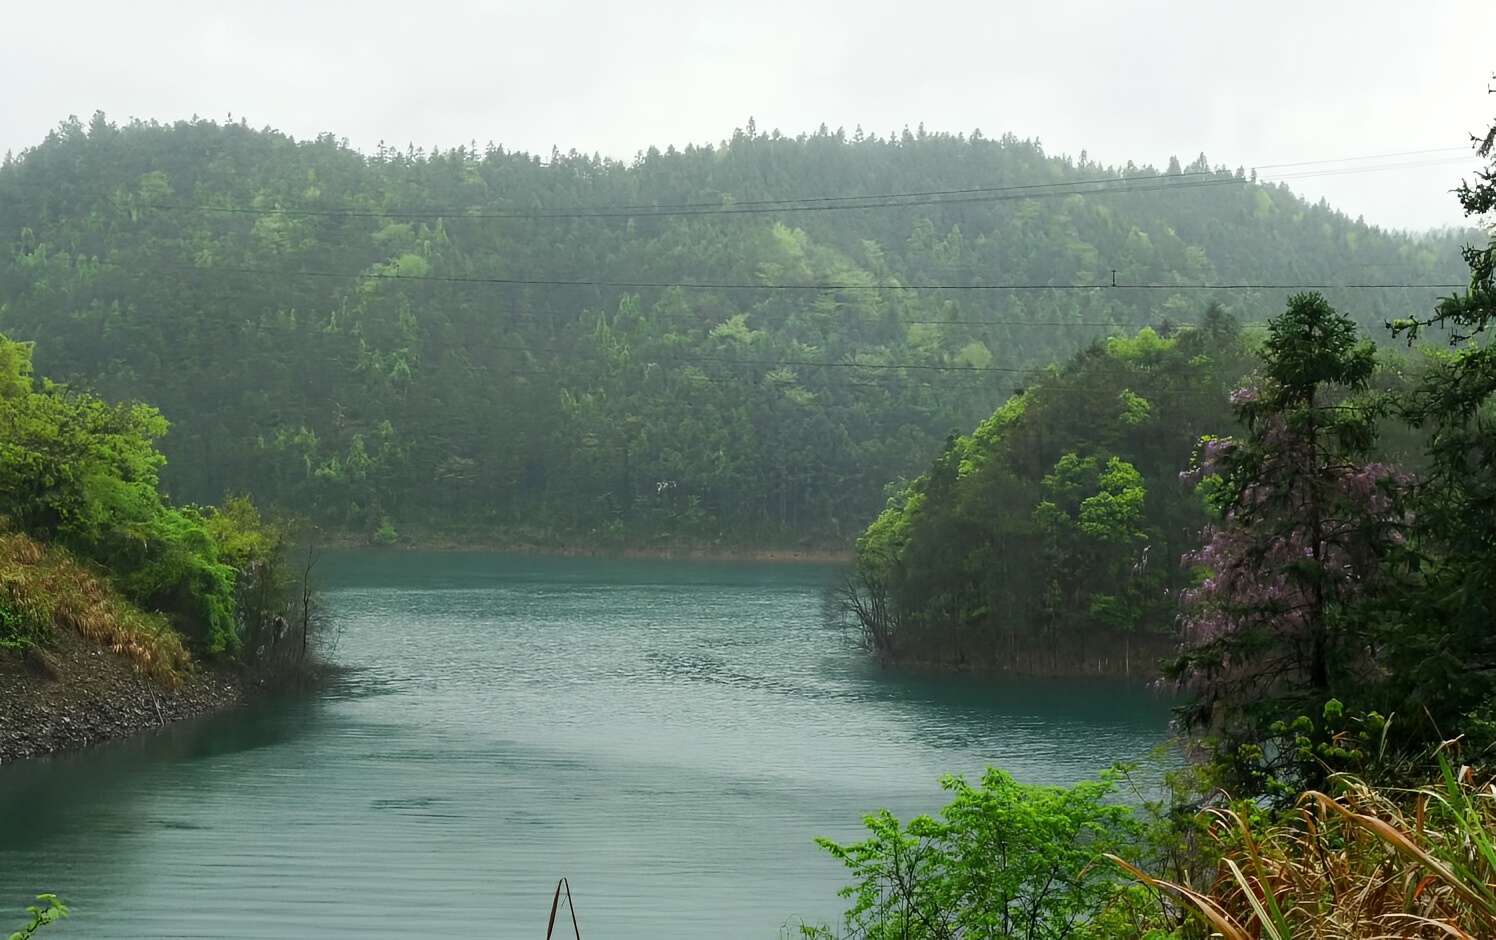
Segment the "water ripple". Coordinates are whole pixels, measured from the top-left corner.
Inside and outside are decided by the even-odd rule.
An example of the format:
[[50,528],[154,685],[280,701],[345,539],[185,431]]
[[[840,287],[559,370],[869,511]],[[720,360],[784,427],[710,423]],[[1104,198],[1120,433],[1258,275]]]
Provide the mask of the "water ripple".
[[584,932],[612,938],[772,937],[790,919],[836,920],[844,871],[815,847],[812,837],[857,838],[862,813],[883,805],[904,816],[940,806],[939,776],[999,763],[1030,782],[1073,782],[1120,758],[1137,758],[1163,736],[1168,706],[1141,691],[1104,683],[995,682],[881,672],[818,621],[822,572],[814,568],[402,555],[331,556],[327,605],[342,631],[337,654],[350,670],[316,698],[289,697],[48,763],[0,768],[0,909],[15,910],[39,890],[55,890],[74,905],[68,936],[89,938],[310,936],[344,938],[429,934],[450,937],[535,936],[542,932],[556,878],[569,877]]

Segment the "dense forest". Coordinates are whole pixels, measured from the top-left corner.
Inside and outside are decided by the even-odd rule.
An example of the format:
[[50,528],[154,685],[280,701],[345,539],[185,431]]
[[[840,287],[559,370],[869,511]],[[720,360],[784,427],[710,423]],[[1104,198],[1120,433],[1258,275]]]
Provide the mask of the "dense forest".
[[[644,152],[628,163],[560,151],[543,157],[496,148],[358,153],[329,135],[310,141],[211,120],[117,126],[100,117],[64,126],[0,168],[0,330],[35,342],[39,372],[114,401],[150,400],[170,423],[162,482],[179,499],[207,503],[239,491],[354,536],[388,541],[411,531],[500,544],[765,547],[843,546],[883,508],[887,486],[925,468],[953,429],[972,428],[1002,402],[1093,343],[1150,327],[1166,346],[1197,342],[1171,332],[1217,302],[1246,324],[1280,311],[1287,286],[1318,286],[1365,329],[1430,306],[1438,290],[1395,286],[1464,283],[1458,235],[1416,238],[1382,230],[1205,160],[1159,169],[1050,156],[1034,141],[911,131],[885,138],[824,130],[792,138],[747,127],[720,145]],[[1177,381],[1196,387],[1229,379],[1192,374],[1181,359]],[[1080,477],[1112,472],[1078,453]],[[1169,390],[1131,390],[1166,410]],[[1047,451],[1037,487],[1063,455]]]
[[[1235,335],[1218,313],[1171,342],[1150,331],[1094,348],[949,446],[862,537],[847,601],[873,647],[888,656],[992,656],[1016,645],[1047,655],[1057,631],[1072,651],[1097,631],[1114,638],[1150,628],[1180,631],[1166,674],[1186,694],[1178,713],[1180,757],[1156,800],[1134,788],[1141,813],[1116,805],[1133,766],[1069,788],[1023,785],[994,767],[976,783],[953,775],[942,782],[953,798],[937,817],[869,813],[861,842],[819,841],[853,873],[842,928],[803,926],[802,937],[1252,938],[1485,937],[1496,935],[1496,808],[1491,766],[1496,747],[1496,371],[1496,242],[1484,236],[1464,248],[1469,281],[1434,305],[1388,324],[1411,340],[1442,326],[1441,343],[1392,357],[1319,292],[1294,293],[1262,329]],[[1186,430],[1221,418],[1209,408],[1175,411],[1151,441],[1142,431],[1188,383],[1231,382],[1240,365],[1252,366],[1230,394],[1230,420],[1191,449]],[[1473,143],[1487,166],[1455,191],[1469,216],[1489,222],[1496,207],[1496,123]],[[1184,565],[1159,578],[1138,551],[1166,543]],[[1068,421],[1062,392],[1089,384],[1086,418]],[[1163,587],[1173,598],[1155,610],[1135,602]],[[1189,451],[1175,494],[1159,485]],[[1126,380],[1121,392],[1103,383],[1103,370]]]
[[291,564],[292,533],[287,526],[264,518],[250,500],[234,496],[219,506],[174,505],[159,489],[159,474],[166,461],[155,445],[167,426],[155,408],[139,403],[115,404],[33,375],[31,345],[0,337],[0,652],[37,656],[64,630],[80,634],[131,661],[137,672],[168,686],[177,684],[195,660],[275,667],[305,659],[311,610],[304,574]]
[[[1214,307],[1195,325],[1096,344],[1003,405],[969,436],[953,437],[927,471],[901,490],[858,541],[855,571],[842,593],[843,606],[869,647],[887,659],[1056,673],[1124,671],[1133,643],[1148,650],[1148,671],[1168,652],[1165,674],[1191,693],[1178,715],[1200,748],[1214,751],[1232,792],[1258,794],[1279,786],[1324,784],[1332,769],[1362,770],[1364,762],[1427,758],[1430,748],[1456,736],[1486,757],[1496,745],[1496,662],[1491,603],[1496,594],[1496,353],[1487,333],[1496,320],[1493,251],[1489,237],[1466,245],[1467,284],[1422,311],[1412,310],[1385,325],[1412,348],[1379,348],[1367,330],[1317,292],[1296,292],[1264,326],[1247,329]],[[1471,217],[1496,208],[1496,170],[1457,191]],[[1477,143],[1487,158],[1496,144],[1495,128]],[[1443,328],[1436,342],[1415,346],[1434,327]]]
[[[1060,672],[1149,670],[1168,648],[1184,757],[1132,807],[1115,798],[1129,767],[1073,787],[1025,786],[993,767],[977,783],[950,776],[941,818],[871,813],[862,842],[819,841],[852,872],[845,933],[871,937],[1490,937],[1496,929],[1496,629],[1496,249],[1483,234],[1416,238],[1379,230],[1202,159],[1160,171],[1046,157],[1036,143],[912,132],[886,139],[826,132],[791,139],[747,129],[720,146],[644,154],[630,165],[558,152],[544,160],[498,149],[358,154],[330,137],[308,142],[212,121],[116,127],[101,118],[69,125],[0,169],[0,329],[0,416],[0,650],[33,654],[57,627],[76,627],[168,685],[200,658],[250,664],[309,624],[309,590],[287,564],[288,533],[238,494],[216,508],[202,504],[236,490],[378,542],[411,528],[460,537],[635,546],[835,544],[862,530],[841,606],[884,660]],[[1496,125],[1475,143],[1487,167],[1457,193],[1472,219],[1496,212]],[[66,913],[44,894],[25,934]],[[1377,348],[1388,336],[1434,342],[1408,352]],[[832,927],[802,925],[802,936],[835,938]]]
[[1207,521],[1204,503],[1181,475],[1189,470],[1199,438],[1231,428],[1229,393],[1256,364],[1250,341],[1234,318],[1213,307],[1199,324],[1161,336],[1152,329],[1094,345],[1010,400],[969,436],[953,437],[928,471],[908,485],[858,541],[856,571],[841,595],[844,609],[870,648],[886,660],[936,662],[971,668],[998,668],[1044,673],[1154,673],[1158,659],[1178,643],[1174,622],[1179,593],[1191,585],[1194,573],[1178,563]]

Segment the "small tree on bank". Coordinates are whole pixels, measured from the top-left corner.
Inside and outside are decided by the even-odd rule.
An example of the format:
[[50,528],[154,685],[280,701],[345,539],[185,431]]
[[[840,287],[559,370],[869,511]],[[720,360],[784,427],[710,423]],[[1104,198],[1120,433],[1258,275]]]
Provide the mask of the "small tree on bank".
[[[854,902],[845,916],[846,936],[876,940],[1094,940],[1115,935],[1102,917],[1119,895],[1114,869],[1098,863],[1103,852],[1124,852],[1141,837],[1141,827],[1127,807],[1107,802],[1116,789],[1110,775],[1069,788],[1019,784],[1005,771],[990,767],[976,786],[956,775],[942,779],[943,788],[954,795],[939,817],[917,816],[904,825],[885,809],[864,818],[869,838],[845,845],[823,838],[816,841],[851,870],[856,882],[839,893]],[[827,940],[838,935],[825,928],[803,927],[802,936]]]

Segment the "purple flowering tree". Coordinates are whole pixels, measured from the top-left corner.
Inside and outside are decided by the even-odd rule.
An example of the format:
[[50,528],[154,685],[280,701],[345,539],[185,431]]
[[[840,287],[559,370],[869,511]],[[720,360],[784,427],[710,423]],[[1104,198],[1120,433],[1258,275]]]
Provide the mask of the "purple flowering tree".
[[1215,734],[1219,753],[1246,753],[1271,772],[1285,772],[1268,744],[1275,731],[1301,714],[1318,714],[1332,698],[1347,699],[1375,678],[1377,668],[1371,631],[1359,611],[1361,602],[1382,589],[1387,548],[1398,540],[1400,475],[1388,466],[1367,461],[1384,405],[1367,391],[1375,369],[1374,347],[1318,294],[1290,297],[1285,313],[1270,322],[1263,367],[1256,385],[1237,391],[1231,400],[1243,432],[1239,438],[1204,441],[1194,476],[1214,508],[1218,520],[1204,531],[1201,547],[1183,560],[1200,571],[1200,583],[1182,598],[1183,650],[1171,673],[1193,695],[1182,716],[1191,730]]

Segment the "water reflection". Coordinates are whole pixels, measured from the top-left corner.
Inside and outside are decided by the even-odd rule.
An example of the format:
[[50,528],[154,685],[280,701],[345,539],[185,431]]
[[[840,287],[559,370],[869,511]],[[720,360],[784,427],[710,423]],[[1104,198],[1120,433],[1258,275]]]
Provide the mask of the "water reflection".
[[252,707],[184,720],[78,753],[47,757],[0,766],[0,829],[5,853],[67,836],[96,822],[99,811],[118,819],[130,813],[129,799],[142,793],[133,780],[169,769],[172,774],[184,773],[191,762],[211,762],[221,756],[280,746],[311,729],[325,709],[320,695],[307,692],[293,692],[264,697]]
[[1025,781],[1071,783],[1121,758],[1138,757],[1163,736],[1168,702],[1116,683],[1008,682],[880,671],[818,622],[822,570],[800,566],[698,565],[466,556],[344,556],[325,560],[329,607],[344,631],[337,655],[354,669],[330,688],[192,722],[69,758],[0,768],[0,903],[16,910],[36,890],[55,890],[77,904],[70,937],[362,937],[393,932],[419,912],[423,931],[444,936],[517,936],[541,929],[556,876],[569,876],[588,929],[615,938],[772,936],[787,917],[834,918],[843,871],[814,846],[812,837],[855,838],[862,813],[883,805],[904,816],[940,806],[939,775],[1000,764]]

